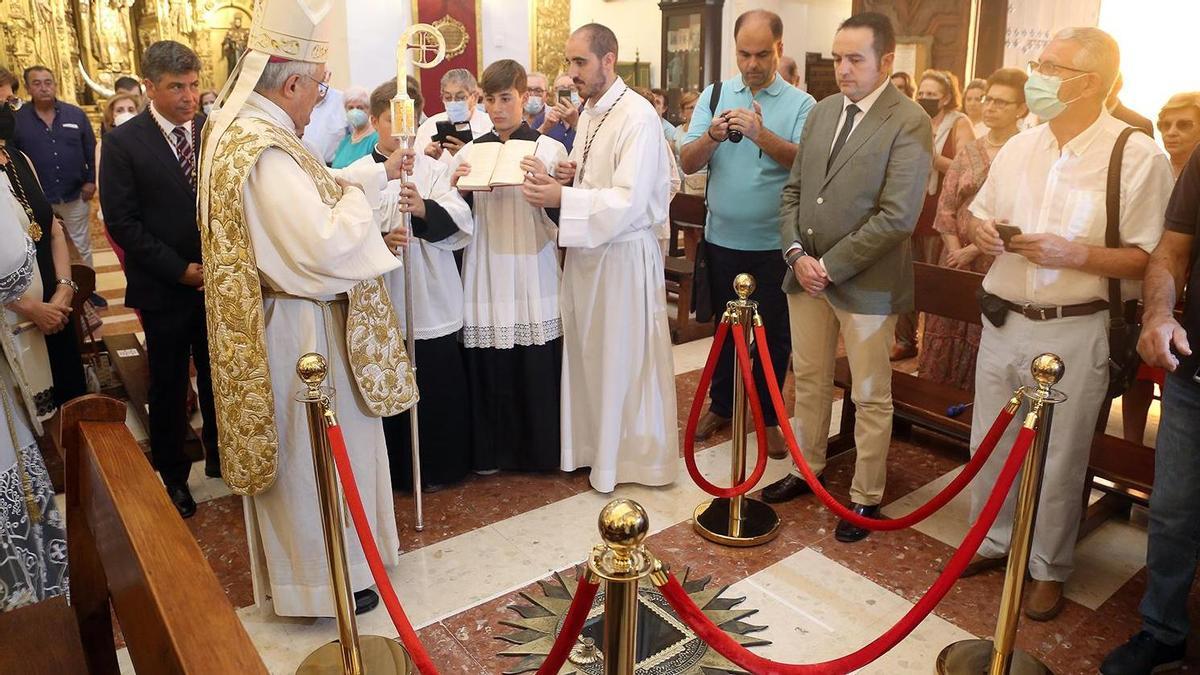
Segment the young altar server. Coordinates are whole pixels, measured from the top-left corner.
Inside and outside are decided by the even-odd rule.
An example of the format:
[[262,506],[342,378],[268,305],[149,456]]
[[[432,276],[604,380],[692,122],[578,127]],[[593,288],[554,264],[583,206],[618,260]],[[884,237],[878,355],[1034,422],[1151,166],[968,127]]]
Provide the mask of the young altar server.
[[575,31],[566,45],[569,73],[588,102],[580,115],[579,130],[570,159],[563,173],[532,172],[523,189],[530,205],[560,208],[559,244],[566,248],[562,293],[564,340],[562,419],[562,469],[591,467],[590,482],[594,489],[607,493],[623,481],[662,486],[675,480],[678,458],[675,385],[665,298],[663,262],[654,227],[668,218],[670,170],[661,123],[652,105],[627,87],[614,71],[618,44],[611,29],[590,23]]
[[[428,493],[463,479],[472,467],[471,430],[464,403],[469,399],[462,350],[457,335],[463,324],[463,286],[453,254],[469,242],[474,227],[470,208],[450,183],[450,171],[444,164],[418,152],[405,162],[406,181],[390,180],[375,211],[385,241],[399,258],[403,247],[408,244],[415,338],[414,362],[420,399],[417,407],[423,488]],[[383,419],[394,489],[412,489],[410,411]],[[382,163],[400,147],[400,141],[392,136],[391,101],[398,91],[395,78],[378,87],[370,96],[370,119],[380,138],[371,156],[362,158],[358,163]],[[400,324],[405,326],[405,271],[397,268],[384,276]],[[410,77],[407,83],[408,94],[419,112],[422,101],[417,81]],[[404,228],[404,213],[411,214],[411,232]]]
[[[557,209],[534,208],[523,199],[519,185],[466,193],[472,202],[476,229],[462,259],[465,303],[463,334],[471,399],[476,471],[487,473],[498,469],[528,471],[549,470],[559,467],[560,449],[559,417],[562,355],[562,326],[558,300],[560,270],[556,240]],[[482,75],[483,100],[495,130],[470,142],[460,154],[454,177],[455,184],[470,173],[473,154],[483,155],[482,146],[518,140],[535,142],[532,155],[547,171],[568,160],[564,145],[531,129],[524,121],[523,106],[527,98],[525,69],[517,62],[506,59],[491,64]]]

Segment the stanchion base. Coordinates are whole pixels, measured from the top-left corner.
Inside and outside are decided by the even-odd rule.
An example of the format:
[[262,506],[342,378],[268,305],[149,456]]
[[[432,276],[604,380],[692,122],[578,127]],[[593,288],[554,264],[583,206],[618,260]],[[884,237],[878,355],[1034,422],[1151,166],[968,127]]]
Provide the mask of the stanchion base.
[[[939,654],[936,665],[938,675],[986,675],[989,671],[993,648],[993,641],[985,639],[963,640],[948,646]],[[1036,657],[1018,649],[1014,649],[1008,675],[1053,675],[1052,671]]]
[[[359,642],[364,675],[414,675],[418,671],[403,646],[395,640],[374,635],[359,635]],[[317,649],[308,656],[296,671],[297,675],[343,675],[343,665],[340,641],[335,640]]]
[[740,532],[730,532],[729,512],[730,498],[716,498],[708,502],[700,504],[694,511],[693,519],[695,531],[706,539],[722,545],[738,547],[749,547],[761,545],[769,542],[779,535],[780,519],[771,506],[762,501],[746,498],[742,499],[742,516]]

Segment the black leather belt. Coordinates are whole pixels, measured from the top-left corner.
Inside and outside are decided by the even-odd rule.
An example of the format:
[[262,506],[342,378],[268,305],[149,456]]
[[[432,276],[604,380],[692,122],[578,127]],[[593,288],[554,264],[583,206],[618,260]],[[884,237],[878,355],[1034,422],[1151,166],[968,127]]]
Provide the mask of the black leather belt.
[[1018,304],[1004,300],[1002,301],[1009,311],[1022,315],[1030,320],[1039,321],[1090,315],[1110,308],[1109,302],[1104,300],[1098,300],[1090,302],[1063,306],[1041,306],[1029,304]]

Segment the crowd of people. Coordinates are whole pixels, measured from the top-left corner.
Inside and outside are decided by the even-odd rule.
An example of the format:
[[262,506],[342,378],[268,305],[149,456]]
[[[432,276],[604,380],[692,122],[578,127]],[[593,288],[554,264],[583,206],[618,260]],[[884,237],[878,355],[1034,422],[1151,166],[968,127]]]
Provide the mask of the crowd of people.
[[[1091,439],[1109,395],[1111,279],[1122,302],[1143,297],[1142,372],[1123,400],[1127,438],[1141,443],[1156,383],[1164,393],[1151,516],[1145,630],[1111,655],[1102,671],[1110,675],[1145,673],[1181,658],[1188,631],[1186,600],[1199,553],[1189,481],[1200,473],[1194,442],[1200,411],[1200,375],[1187,338],[1200,331],[1200,299],[1190,293],[1180,315],[1175,307],[1200,252],[1200,93],[1180,93],[1163,105],[1155,126],[1121,104],[1119,45],[1098,28],[1064,29],[1026,69],[1003,68],[964,87],[947,71],[893,72],[896,36],[886,16],[864,12],[840,24],[831,49],[840,93],[818,102],[800,88],[799,68],[782,54],[783,23],[771,12],[755,9],[739,16],[732,30],[738,75],[679,98],[680,126],[668,123],[666,92],[631,88],[616,75],[617,37],[599,23],[582,26],[567,41],[564,72],[553,78],[505,58],[478,73],[452,68],[440,78],[441,111],[429,116],[415,80],[335,90],[319,49],[303,58],[250,50],[226,98],[200,88],[201,62],[188,46],[164,40],[144,50],[141,82],[121,82],[103,106],[100,140],[82,109],[56,98],[54,72],[35,64],[18,76],[0,68],[0,212],[15,223],[2,249],[28,251],[3,283],[6,323],[44,337],[53,384],[45,388],[5,341],[4,402],[25,406],[4,453],[27,479],[29,504],[54,513],[32,437],[40,413],[87,390],[75,339],[65,328],[77,306],[69,259],[91,264],[90,205],[98,193],[105,229],[127,275],[126,305],[140,312],[150,366],[150,445],[154,465],[181,517],[195,513],[183,448],[194,368],[208,473],[251,498],[252,549],[266,560],[254,587],[284,615],[328,615],[327,575],[319,555],[305,419],[293,402],[295,357],[314,348],[329,357],[339,412],[385,561],[398,553],[391,492],[412,489],[412,385],[416,385],[423,489],[432,492],[477,473],[590,469],[591,485],[604,493],[625,482],[664,486],[675,479],[677,452],[675,381],[668,335],[662,254],[671,197],[680,190],[707,195],[703,255],[714,308],[733,299],[732,277],[751,272],[777,380],[795,375],[797,437],[815,474],[824,472],[839,341],[851,367],[857,456],[849,497],[856,514],[878,516],[892,432],[891,362],[916,356],[919,376],[973,393],[972,450],[1039,352],[1054,351],[1068,363],[1061,387],[1072,396],[1056,417],[1030,563],[1029,618],[1048,621],[1060,613],[1073,558]],[[983,274],[982,326],[914,313],[913,261]],[[523,183],[459,189],[496,144],[524,142]],[[732,347],[721,354],[696,437],[708,438],[732,420]],[[1012,496],[966,575],[1004,565],[1012,524]],[[421,118],[410,148],[394,134],[391,102],[402,85]],[[796,471],[764,488],[765,501],[784,502],[812,491]],[[377,603],[361,560],[352,555],[351,574],[360,611]],[[21,570],[32,598],[62,586],[48,567]],[[972,514],[978,514],[1004,459],[996,456],[973,485]],[[769,455],[787,458],[781,424],[766,407]],[[302,37],[317,28],[271,9],[268,18]],[[416,338],[414,354],[396,354],[391,325]],[[857,543],[869,532],[841,520],[835,538]],[[50,517],[30,547],[60,535]],[[256,307],[238,324],[229,309],[240,301]],[[765,374],[755,361],[759,399],[768,400]],[[362,352],[395,367],[363,368]]]

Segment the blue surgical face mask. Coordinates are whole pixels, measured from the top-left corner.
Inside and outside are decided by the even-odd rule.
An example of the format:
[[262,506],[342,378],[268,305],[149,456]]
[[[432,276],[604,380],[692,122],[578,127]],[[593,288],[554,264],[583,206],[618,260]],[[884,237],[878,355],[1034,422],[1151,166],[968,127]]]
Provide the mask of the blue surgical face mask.
[[1066,102],[1059,99],[1059,92],[1063,83],[1086,75],[1082,74],[1067,80],[1057,77],[1047,76],[1035,71],[1028,76],[1025,86],[1026,104],[1031,112],[1041,119],[1047,121],[1053,119],[1066,110],[1069,104],[1075,102],[1079,97]]
[[525,113],[529,115],[536,115],[543,109],[544,105],[542,97],[538,96],[529,96],[523,107]]
[[364,129],[369,122],[367,113],[360,109],[354,108],[347,111],[346,115],[348,123],[355,129]]
[[456,123],[461,123],[469,121],[471,115],[471,111],[466,101],[451,101],[444,104],[449,121]]

